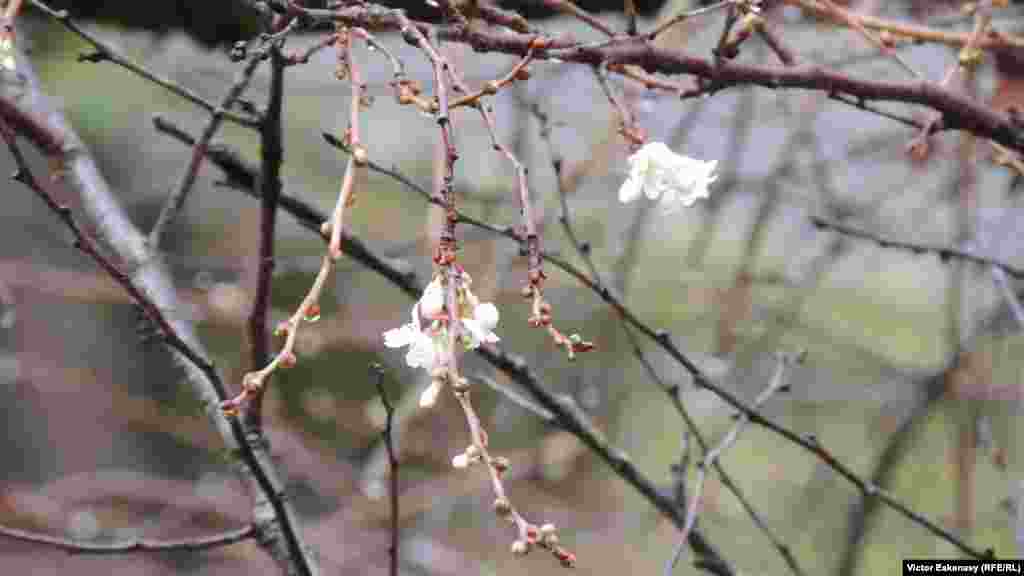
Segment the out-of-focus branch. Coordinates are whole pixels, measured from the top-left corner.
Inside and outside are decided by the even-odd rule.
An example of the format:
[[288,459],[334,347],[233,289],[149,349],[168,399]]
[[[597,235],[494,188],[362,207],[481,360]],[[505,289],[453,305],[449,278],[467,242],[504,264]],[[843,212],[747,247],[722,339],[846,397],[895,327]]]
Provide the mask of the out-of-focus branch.
[[383,367],[375,363],[371,368],[376,377],[375,381],[378,393],[386,413],[386,418],[382,436],[387,455],[388,463],[390,510],[390,532],[391,540],[389,552],[389,576],[398,576],[399,568],[399,503],[398,462],[392,436],[395,408],[389,400],[383,385]]
[[[58,12],[39,0],[29,0],[34,7],[49,16],[93,46],[97,52],[80,56],[80,60],[92,62],[109,61],[122,67],[156,85],[203,108],[212,115],[217,112],[218,106],[196,94],[190,90],[140,65],[120,54],[111,46],[96,36],[78,26],[64,9]],[[240,115],[229,110],[224,110],[222,114],[223,118],[239,125],[255,129],[259,129],[259,120]]]
[[0,536],[15,540],[54,547],[71,554],[94,555],[145,552],[198,551],[214,549],[231,545],[258,537],[258,529],[251,525],[239,529],[212,535],[192,538],[171,540],[141,539],[104,543],[78,541],[12,528],[0,526]]
[[[255,53],[249,59],[245,66],[238,74],[234,82],[215,109],[203,130],[199,140],[193,146],[189,161],[175,186],[170,192],[149,235],[149,243],[154,248],[159,248],[161,238],[167,226],[180,212],[189,193],[196,180],[204,156],[203,151],[219,128],[228,109],[244,92],[261,60]],[[264,123],[272,121],[265,118]],[[266,130],[261,127],[261,133]]]
[[810,219],[816,228],[834,231],[844,235],[863,239],[871,241],[883,248],[896,248],[910,251],[916,254],[930,253],[935,254],[944,262],[952,258],[968,261],[1002,270],[1007,274],[1018,279],[1024,278],[1024,270],[999,260],[981,255],[965,250],[947,246],[896,240],[888,238],[878,234],[849,226],[820,217],[815,216]]
[[[302,540],[296,515],[291,505],[283,498],[284,490],[261,434],[248,434],[238,420],[225,418],[220,412],[219,404],[226,396],[224,386],[187,318],[174,312],[181,306],[167,274],[142,235],[127,217],[87,149],[72,128],[41,91],[36,76],[25,60],[16,72],[25,79],[25,85],[0,84],[0,118],[19,135],[24,135],[48,157],[55,176],[80,197],[83,209],[97,234],[96,253],[89,252],[131,295],[161,330],[188,382],[229,450],[239,456],[237,471],[248,484],[254,497],[254,523],[260,531],[262,547],[289,573],[310,575],[319,573],[316,562]],[[72,219],[69,211],[50,197],[52,209],[69,225]],[[111,254],[100,257],[100,250]]]

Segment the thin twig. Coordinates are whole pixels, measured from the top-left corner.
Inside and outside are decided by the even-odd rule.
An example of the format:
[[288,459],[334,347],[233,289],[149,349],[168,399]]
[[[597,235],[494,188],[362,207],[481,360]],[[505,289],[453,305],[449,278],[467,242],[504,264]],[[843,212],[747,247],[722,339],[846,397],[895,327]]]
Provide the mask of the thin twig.
[[734,4],[736,0],[724,0],[699,8],[691,10],[684,10],[663,21],[652,30],[644,35],[646,39],[653,40],[669,28],[690,18],[714,12],[730,6]]
[[913,77],[917,79],[922,79],[922,76],[897,52],[872,34],[867,29],[856,16],[849,11],[836,5],[832,0],[820,0],[835,19],[839,20],[855,30],[871,43],[877,47],[881,52],[895,61]]
[[810,219],[815,227],[832,230],[844,235],[869,240],[884,248],[897,248],[910,251],[916,254],[930,253],[935,254],[943,261],[953,258],[964,260],[1001,269],[1011,276],[1018,279],[1024,278],[1024,270],[996,259],[976,254],[966,250],[944,246],[896,240],[888,238],[872,232],[862,230],[842,224],[820,217],[815,216]]
[[399,485],[398,481],[399,465],[393,443],[392,431],[395,408],[391,403],[383,386],[384,370],[380,364],[375,363],[370,367],[375,376],[375,382],[377,390],[386,413],[385,427],[381,432],[387,455],[388,464],[390,509],[389,508],[391,541],[389,551],[389,576],[398,576],[399,568],[399,543],[400,539],[399,528]]
[[[705,452],[703,459],[697,468],[697,477],[687,509],[686,520],[678,542],[669,561],[665,564],[665,576],[671,576],[672,571],[682,553],[689,534],[695,524],[706,478],[707,469],[717,461],[722,453],[733,445],[749,422],[749,417],[741,413],[738,419],[718,444],[710,450]],[[756,411],[771,397],[786,388],[785,371],[787,366],[794,362],[796,358],[781,354],[777,360],[776,371],[769,385],[755,399],[751,408]]]
[[170,192],[149,235],[149,243],[154,249],[159,247],[161,238],[168,224],[175,218],[182,208],[189,192],[194,184],[204,157],[203,150],[219,128],[227,111],[245,90],[262,58],[254,53],[249,59],[245,66],[237,75],[232,85],[213,111],[199,139],[193,147],[189,161],[174,188]]
[[[110,61],[178,96],[187,100],[213,114],[217,112],[218,106],[196,94],[190,90],[136,63],[130,59],[120,54],[111,46],[96,36],[78,26],[64,10],[58,11],[51,8],[40,0],[29,0],[32,5],[92,45],[97,50],[95,54],[84,56],[80,58],[91,62]],[[239,125],[254,129],[259,129],[259,120],[243,116],[225,109],[222,114],[224,119]]]

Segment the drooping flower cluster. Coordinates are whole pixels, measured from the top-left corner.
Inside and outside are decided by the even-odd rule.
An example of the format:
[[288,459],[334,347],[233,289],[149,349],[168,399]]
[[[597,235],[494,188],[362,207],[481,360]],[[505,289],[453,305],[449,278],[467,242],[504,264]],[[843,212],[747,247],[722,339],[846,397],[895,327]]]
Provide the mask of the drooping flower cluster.
[[702,161],[674,153],[662,142],[652,142],[645,145],[628,158],[629,168],[629,175],[619,191],[619,200],[623,203],[631,202],[643,193],[651,200],[661,197],[661,202],[664,208],[670,211],[682,206],[689,207],[699,199],[709,197],[709,185],[718,178],[714,173],[718,161]]
[[[435,403],[443,382],[442,377],[449,346],[448,315],[445,303],[445,289],[439,275],[428,284],[419,300],[412,308],[410,323],[383,333],[385,346],[392,348],[409,347],[405,362],[411,367],[422,367],[432,375],[432,383],[420,396],[421,407],[429,407]],[[480,301],[470,290],[471,277],[463,271],[456,295],[456,316],[462,327],[461,340],[466,349],[474,349],[485,343],[497,343],[500,339],[493,331],[498,324],[499,314],[495,304]]]

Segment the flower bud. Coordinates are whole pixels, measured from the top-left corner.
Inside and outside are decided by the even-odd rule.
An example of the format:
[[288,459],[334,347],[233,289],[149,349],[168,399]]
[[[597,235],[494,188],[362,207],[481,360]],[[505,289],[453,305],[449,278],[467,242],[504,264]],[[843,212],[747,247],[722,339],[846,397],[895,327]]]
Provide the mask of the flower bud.
[[491,458],[491,464],[495,470],[496,470],[500,473],[507,471],[510,467],[510,462],[507,457],[499,456]]
[[452,458],[452,463],[453,467],[457,469],[464,469],[468,467],[470,463],[470,459],[467,453],[461,453]]
[[530,552],[531,546],[528,542],[521,540],[515,540],[511,546],[511,551],[514,555],[519,556],[524,556]]
[[511,504],[507,499],[503,498],[497,498],[493,504],[493,508],[496,514],[500,517],[505,518],[510,516],[512,512],[512,508]]

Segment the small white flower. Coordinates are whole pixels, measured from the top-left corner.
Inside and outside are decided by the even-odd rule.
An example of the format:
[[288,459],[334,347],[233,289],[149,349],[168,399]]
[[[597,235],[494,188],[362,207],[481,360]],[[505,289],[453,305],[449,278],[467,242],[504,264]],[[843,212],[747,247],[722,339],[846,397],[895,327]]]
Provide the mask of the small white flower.
[[462,323],[469,334],[471,340],[467,344],[467,348],[477,348],[483,343],[497,343],[500,339],[492,330],[497,326],[499,319],[499,313],[496,307],[493,303],[485,302],[475,306],[473,310],[473,318],[463,318]]
[[[411,367],[421,367],[430,372],[444,364],[448,353],[449,333],[445,325],[446,317],[444,310],[445,291],[439,279],[435,278],[425,289],[423,294],[412,309],[410,322],[398,328],[383,332],[385,346],[392,348],[410,347],[404,360]],[[465,329],[464,343],[467,349],[477,348],[483,343],[495,343],[500,339],[493,331],[498,324],[499,314],[493,303],[480,303],[478,299],[468,288],[469,281],[468,274],[463,274],[463,285],[459,287],[463,305],[458,305],[460,317],[457,319]],[[428,388],[421,398],[421,406],[425,402],[432,404],[440,389]],[[465,315],[471,313],[471,317]]]
[[660,195],[663,206],[670,210],[675,208],[680,204],[687,207],[693,205],[697,199],[709,197],[709,185],[718,178],[714,173],[718,161],[702,161],[672,152],[663,142],[650,142],[628,158],[629,166],[629,175],[619,191],[619,200],[623,203],[631,202],[643,193],[650,199],[657,199]]

